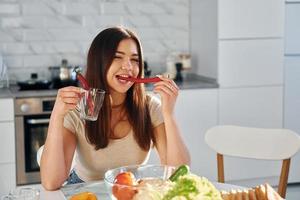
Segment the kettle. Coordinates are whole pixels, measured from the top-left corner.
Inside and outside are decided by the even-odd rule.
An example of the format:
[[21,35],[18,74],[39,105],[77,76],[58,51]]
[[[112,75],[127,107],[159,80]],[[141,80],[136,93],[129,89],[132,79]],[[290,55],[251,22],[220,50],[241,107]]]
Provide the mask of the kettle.
[[70,66],[68,66],[68,62],[67,59],[63,59],[60,66],[50,66],[49,69],[51,73],[51,77],[53,84],[53,86],[52,87],[56,89],[67,86],[71,85],[75,86],[77,85],[76,74],[77,73],[73,72],[74,67]]
[[60,77],[60,80],[66,80],[71,79],[73,70],[74,69],[70,66],[68,66],[68,61],[65,59],[64,58],[61,62],[59,77]]

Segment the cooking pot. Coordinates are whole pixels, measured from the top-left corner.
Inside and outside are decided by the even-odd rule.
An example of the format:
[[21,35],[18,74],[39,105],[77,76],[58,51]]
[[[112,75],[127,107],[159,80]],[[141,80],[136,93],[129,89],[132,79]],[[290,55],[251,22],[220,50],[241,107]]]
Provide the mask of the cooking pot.
[[47,80],[28,80],[24,81],[18,81],[17,83],[20,88],[18,89],[21,90],[40,90],[49,89],[49,88],[51,84],[51,82]]
[[51,85],[51,81],[45,80],[41,79],[43,80],[38,79],[38,74],[36,73],[31,73],[31,79],[23,81],[17,81],[18,87],[19,85],[19,90],[40,90],[49,89],[50,85]]

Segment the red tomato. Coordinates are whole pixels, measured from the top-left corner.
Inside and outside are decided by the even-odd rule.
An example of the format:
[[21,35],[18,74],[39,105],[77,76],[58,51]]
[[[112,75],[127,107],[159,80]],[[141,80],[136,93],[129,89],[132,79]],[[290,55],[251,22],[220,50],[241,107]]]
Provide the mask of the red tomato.
[[119,200],[132,200],[134,196],[137,192],[135,189],[125,186],[123,187],[118,185],[114,185],[112,191],[113,189],[113,194],[116,199]]
[[134,175],[130,172],[121,172],[123,173],[119,173],[115,178],[114,183],[120,184],[123,185],[133,185],[134,181]]
[[[135,185],[134,184],[135,179],[134,176],[131,172],[121,172],[123,173],[119,173],[115,178],[114,183],[116,183],[112,188],[112,192],[116,199],[119,200],[131,200],[136,193],[137,191],[133,188],[129,186],[131,186]],[[128,185],[129,187],[127,187]],[[123,185],[125,186],[122,186]]]

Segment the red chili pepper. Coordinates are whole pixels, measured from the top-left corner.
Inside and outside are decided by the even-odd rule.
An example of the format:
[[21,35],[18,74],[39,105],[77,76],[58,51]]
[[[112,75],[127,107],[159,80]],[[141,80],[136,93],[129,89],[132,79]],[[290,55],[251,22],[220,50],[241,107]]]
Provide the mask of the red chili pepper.
[[117,74],[117,78],[119,78],[119,79],[133,82],[138,83],[153,83],[161,81],[162,80],[158,77],[144,78],[137,78],[129,77],[125,77],[118,75]]
[[[89,85],[87,81],[81,73],[79,67],[75,67],[73,71],[76,73],[76,77],[79,81],[83,88],[83,89],[88,90],[90,89]],[[88,92],[87,101],[90,115],[93,112],[94,108],[94,104]]]
[[89,90],[89,88],[90,88],[88,83],[87,81],[82,74],[81,75],[80,69],[79,67],[75,67],[73,71],[76,73],[76,77],[79,81],[82,86],[85,90]]

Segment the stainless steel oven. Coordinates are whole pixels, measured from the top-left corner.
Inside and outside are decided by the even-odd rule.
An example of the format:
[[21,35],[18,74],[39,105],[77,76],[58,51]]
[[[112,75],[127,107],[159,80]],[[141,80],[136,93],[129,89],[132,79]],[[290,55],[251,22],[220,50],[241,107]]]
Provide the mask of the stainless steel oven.
[[17,185],[20,185],[36,183],[40,183],[40,178],[39,167],[36,158],[36,154],[40,146],[44,144],[46,138],[50,117],[51,112],[53,108],[55,101],[55,97],[48,97],[44,98],[40,97],[35,97],[33,98],[19,98],[15,99],[15,113],[16,135],[16,165]]

